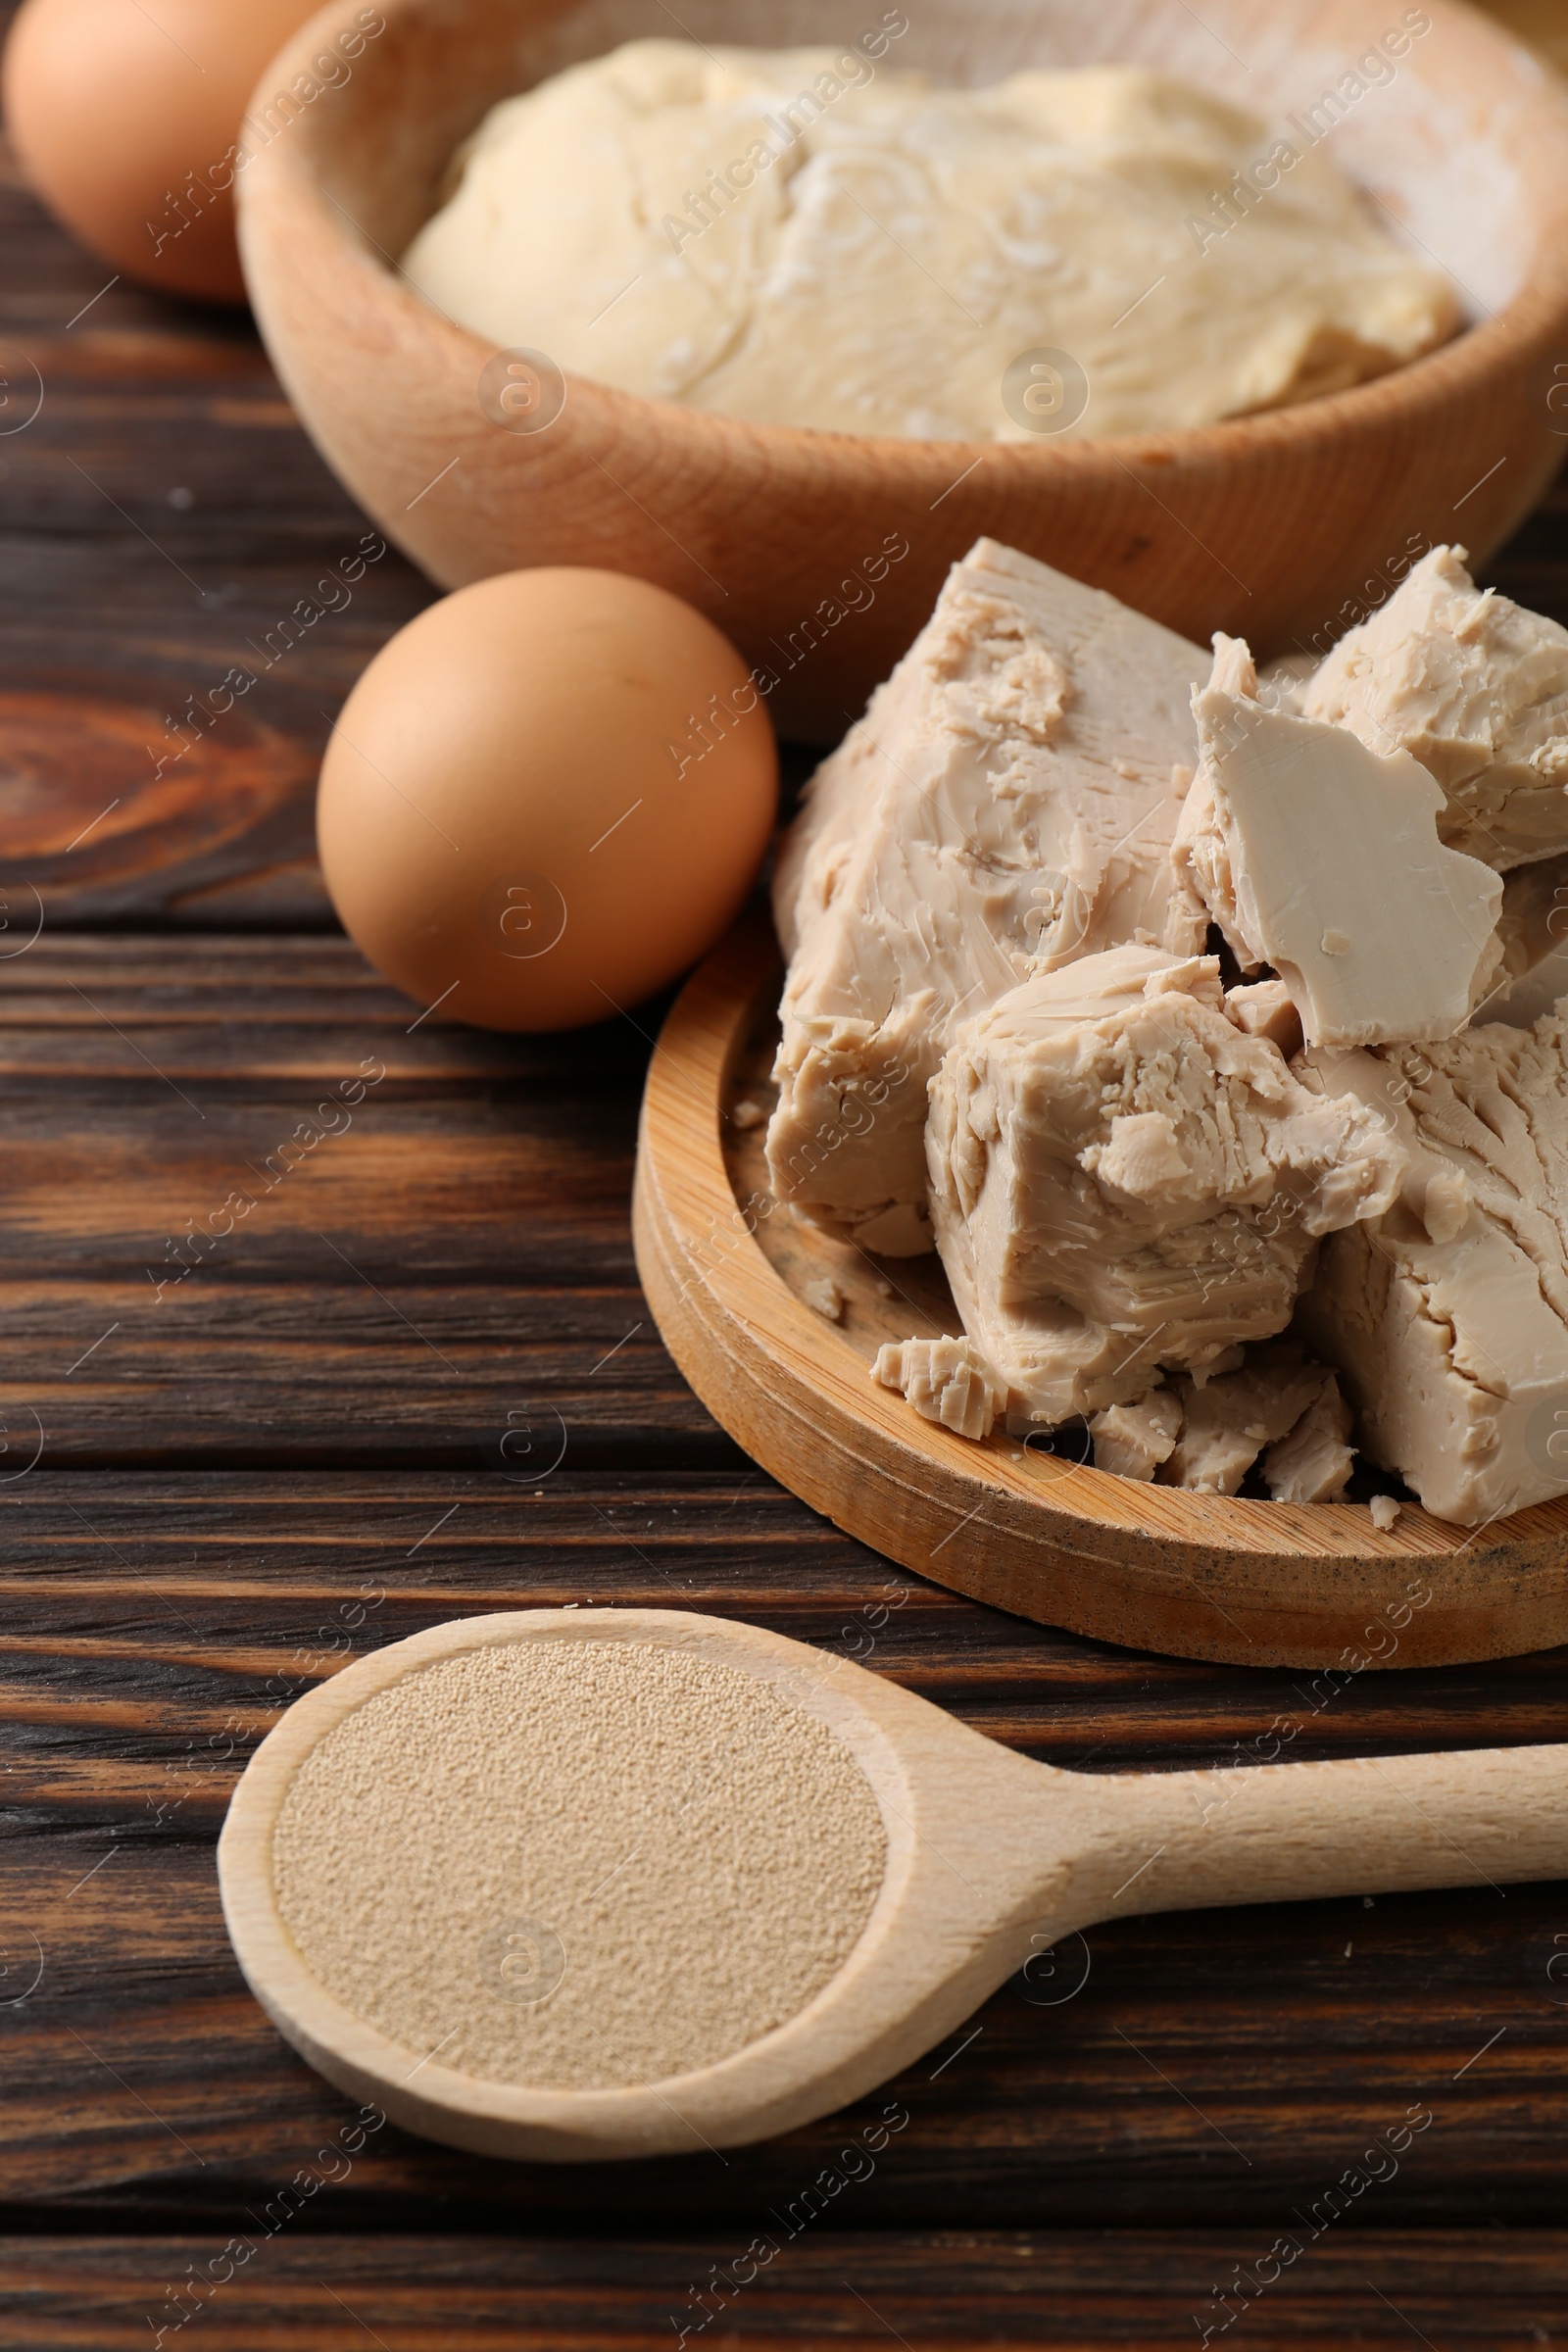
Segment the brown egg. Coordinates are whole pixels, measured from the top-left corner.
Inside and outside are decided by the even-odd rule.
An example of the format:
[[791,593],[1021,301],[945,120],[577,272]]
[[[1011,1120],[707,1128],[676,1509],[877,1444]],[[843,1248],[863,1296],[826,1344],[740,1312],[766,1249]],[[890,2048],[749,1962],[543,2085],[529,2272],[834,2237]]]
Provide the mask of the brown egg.
[[777,760],[771,726],[759,687],[738,652],[704,616],[667,592],[627,576],[583,568],[539,568],[488,578],[429,607],[381,650],[349,696],[323,760],[317,816],[321,866],[337,912],[369,960],[420,1004],[484,1027],[530,1030],[576,1026],[612,1016],[673,978],[717,939],[744,902],[767,847],[776,811]]
[[31,185],[74,233],[122,274],[166,292],[238,304],[246,298],[234,237],[232,183],[251,153],[285,131],[290,119],[343,82],[385,21],[374,7],[364,8],[313,56],[314,70],[274,91],[257,82],[284,41],[317,12],[315,0],[24,0],[5,49],[2,89],[8,129]]

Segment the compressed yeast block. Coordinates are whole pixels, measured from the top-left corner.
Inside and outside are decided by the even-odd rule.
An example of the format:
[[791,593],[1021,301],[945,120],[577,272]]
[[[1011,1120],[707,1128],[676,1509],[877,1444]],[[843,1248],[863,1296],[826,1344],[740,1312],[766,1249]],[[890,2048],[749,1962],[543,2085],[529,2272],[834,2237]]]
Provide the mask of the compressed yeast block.
[[1212,679],[1194,699],[1200,762],[1180,822],[1174,855],[1246,970],[1271,965],[1292,997],[1309,1045],[1339,1046],[1446,1038],[1462,1028],[1491,986],[1502,956],[1495,935],[1502,886],[1493,869],[1443,845],[1436,827],[1444,793],[1408,752],[1375,753],[1348,729],[1264,707],[1246,644],[1218,637]]
[[1181,1437],[1183,1420],[1182,1399],[1175,1389],[1160,1387],[1136,1399],[1103,1407],[1090,1422],[1095,1467],[1144,1484],[1153,1480],[1160,1467],[1171,1458]]
[[1401,1476],[1435,1516],[1469,1526],[1568,1492],[1568,1005],[1522,1029],[1487,1022],[1443,1045],[1310,1056],[1300,1074],[1335,1094],[1352,1093],[1384,1117],[1405,1152],[1406,1171],[1396,1200],[1381,1217],[1328,1241],[1298,1323],[1318,1354],[1337,1367],[1357,1413],[1361,1448],[1375,1463]]
[[1356,1100],[1318,1097],[1296,1081],[1276,1047],[1243,1032],[1226,1016],[1216,961],[1125,946],[1029,981],[958,1033],[933,1085],[927,1146],[937,1242],[967,1337],[1006,1394],[1008,1416],[1048,1426],[1144,1396],[1161,1366],[1207,1371],[1237,1344],[1284,1330],[1321,1235],[1387,1208],[1397,1193],[1403,1158],[1382,1121]]
[[840,749],[820,766],[779,856],[773,908],[788,964],[775,1073],[780,1092],[766,1141],[774,1197],[853,1231],[859,1245],[889,1255],[930,1249],[923,1145],[927,1091],[955,1018],[979,1012],[1029,975],[1123,941],[1143,939],[1188,954],[1203,946],[1207,915],[1174,875],[1168,855],[1193,761],[1190,692],[1207,666],[1201,651],[1107,596],[986,539],[951,571],[930,620]]
[[1345,635],[1296,694],[1305,716],[1349,729],[1375,753],[1408,752],[1430,772],[1445,795],[1437,825],[1444,842],[1502,871],[1568,849],[1568,629],[1472,582],[1462,547],[1439,546],[1427,552],[1382,608]]

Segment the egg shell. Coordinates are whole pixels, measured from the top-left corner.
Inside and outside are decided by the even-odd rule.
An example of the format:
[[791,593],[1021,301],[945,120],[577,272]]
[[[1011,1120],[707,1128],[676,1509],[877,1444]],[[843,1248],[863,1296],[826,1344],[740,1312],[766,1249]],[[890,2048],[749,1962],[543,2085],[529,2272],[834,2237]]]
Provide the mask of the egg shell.
[[[232,183],[249,148],[285,132],[289,118],[350,77],[353,58],[385,23],[373,7],[346,17],[323,37],[316,97],[258,81],[284,42],[317,12],[314,0],[24,0],[5,48],[2,86],[7,126],[30,184],[66,224],[121,274],[165,292],[234,304],[246,299],[234,233]],[[241,131],[254,93],[251,128]]]
[[711,946],[746,901],[777,816],[777,756],[766,706],[740,653],[703,616],[668,592],[628,576],[583,568],[541,568],[486,578],[433,604],[380,650],[349,696],[323,760],[317,817],[320,861],[337,913],[370,961],[417,1003],[475,1025],[519,1031],[571,1027],[606,1019],[665,984]]

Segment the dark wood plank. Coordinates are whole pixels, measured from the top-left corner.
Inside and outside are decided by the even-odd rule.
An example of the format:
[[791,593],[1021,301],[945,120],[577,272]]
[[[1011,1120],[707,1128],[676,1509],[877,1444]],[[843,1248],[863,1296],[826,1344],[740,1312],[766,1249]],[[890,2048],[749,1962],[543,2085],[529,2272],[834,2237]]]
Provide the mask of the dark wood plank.
[[[149,2243],[113,2235],[53,2242],[0,2237],[0,2286],[31,2345],[82,2352],[145,2352],[159,2328],[195,2324],[207,2352],[358,2352],[373,2341],[393,2352],[625,2351],[672,2344],[709,2310],[714,2317],[686,2342],[840,2346],[866,2352],[895,2340],[970,2352],[999,2343],[1050,2345],[1056,2352],[1166,2352],[1173,2342],[1198,2341],[1193,2319],[1215,2313],[1214,2290],[1269,2248],[1210,2233],[1122,2232],[1113,2243],[1080,2233],[875,2234],[824,2224],[818,2237],[766,2253],[766,2218],[756,2235],[762,2266],[733,2237],[604,2247],[477,2237],[411,2251],[381,2238],[338,2235],[324,2245],[302,2217],[292,2234],[186,2234]],[[1324,2352],[1353,2343],[1374,2352],[1403,2352],[1419,2336],[1451,2352],[1556,2341],[1568,2268],[1568,2232],[1455,2233],[1442,2240],[1379,2229],[1325,2241],[1283,2269],[1247,2311],[1248,2343]],[[737,2265],[745,2284],[726,2293],[712,2279],[732,2279]]]
[[646,1037],[626,1020],[571,1038],[505,1039],[430,1019],[373,977],[347,941],[59,935],[46,927],[34,946],[0,965],[0,1083],[9,1152],[6,1215],[0,1230],[0,1299],[9,1335],[0,1400],[14,1443],[42,1427],[45,1461],[489,1462],[555,1460],[557,1432],[576,1462],[740,1459],[670,1366],[638,1290],[626,1215]]
[[[43,402],[31,422],[0,436],[0,814],[7,922],[31,924],[38,891],[53,921],[161,920],[188,926],[334,926],[314,859],[314,779],[333,712],[371,654],[434,593],[421,576],[385,546],[319,461],[294,419],[248,320],[203,313],[131,290],[48,221],[23,187],[8,153],[0,153],[0,357],[19,389],[40,382]],[[219,691],[233,669],[255,681],[239,695]]]
[[[892,1675],[1005,1743],[1058,1764],[1105,1770],[1269,1759],[1274,1744],[1302,1757],[1544,1740],[1558,1736],[1568,1688],[1568,1650],[1471,1668],[1317,1678],[1238,1670],[1109,1647],[983,1608],[899,1569],[838,1532],[748,1464],[730,1478],[699,1473],[581,1475],[568,1460],[549,1476],[515,1463],[509,1474],[256,1476],[243,1473],[81,1476],[38,1470],[13,1481],[1,1502],[0,1601],[7,1633],[0,1687],[16,1736],[8,1750],[11,1795],[26,1787],[25,1724],[52,1723],[45,1760],[79,1751],[105,1774],[93,1803],[142,1747],[119,1748],[122,1689],[153,1712],[143,1730],[159,1755],[242,1711],[235,1767],[280,1704],[340,1659],[455,1615],[516,1606],[596,1602],[696,1608],[743,1617]],[[366,1586],[381,1595],[362,1618],[353,1613]]]

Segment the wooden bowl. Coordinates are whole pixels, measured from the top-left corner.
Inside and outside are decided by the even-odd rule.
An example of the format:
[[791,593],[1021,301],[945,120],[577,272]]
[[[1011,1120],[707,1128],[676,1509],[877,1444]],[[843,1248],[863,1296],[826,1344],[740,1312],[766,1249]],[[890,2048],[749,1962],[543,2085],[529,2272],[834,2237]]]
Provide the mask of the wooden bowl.
[[[639,1147],[633,1220],[640,1277],[668,1349],[710,1412],[765,1469],[854,1537],[935,1581],[1022,1616],[1119,1643],[1236,1664],[1335,1670],[1314,1687],[1324,1702],[1360,1671],[1475,1662],[1568,1641],[1568,1497],[1465,1530],[1406,1504],[1392,1531],[1377,1531],[1365,1504],[1311,1506],[1207,1496],[1130,1481],[1026,1448],[1000,1429],[980,1445],[927,1422],[869,1376],[881,1343],[960,1330],[937,1259],[877,1261],[770,1203],[760,1124],[738,1129],[730,1113],[740,1099],[767,1102],[782,969],[766,916],[753,911],[691,979],[669,1015],[650,1069]],[[835,1322],[808,1302],[824,1282],[837,1288],[844,1311]]]
[[[781,45],[845,37],[839,0],[686,0],[676,20],[660,0],[383,0],[385,22],[341,84],[306,102],[240,174],[240,242],[256,313],[279,373],[323,455],[387,534],[445,587],[521,565],[573,563],[630,570],[687,597],[756,661],[771,661],[851,567],[900,534],[908,544],[875,597],[814,644],[779,687],[773,709],[784,732],[834,741],[917,632],[950,563],[985,532],[1053,564],[1201,642],[1223,627],[1268,656],[1339,631],[1389,592],[1391,566],[1423,543],[1459,539],[1482,561],[1531,508],[1562,456],[1568,357],[1568,96],[1526,50],[1455,0],[1426,0],[1432,27],[1332,131],[1332,153],[1451,272],[1474,322],[1444,350],[1348,393],[1209,428],[1078,443],[942,443],[760,426],[567,377],[564,409],[546,430],[518,433],[489,420],[478,396],[490,345],[450,322],[398,280],[395,262],[433,208],[449,155],[496,100],[631,37],[684,29],[698,40]],[[1396,20],[1385,0],[920,0],[895,57],[955,83],[987,83],[1019,67],[1127,60],[1162,67],[1265,112],[1314,105]],[[331,29],[359,12],[334,5],[278,57],[253,102],[253,121],[308,67]]]

